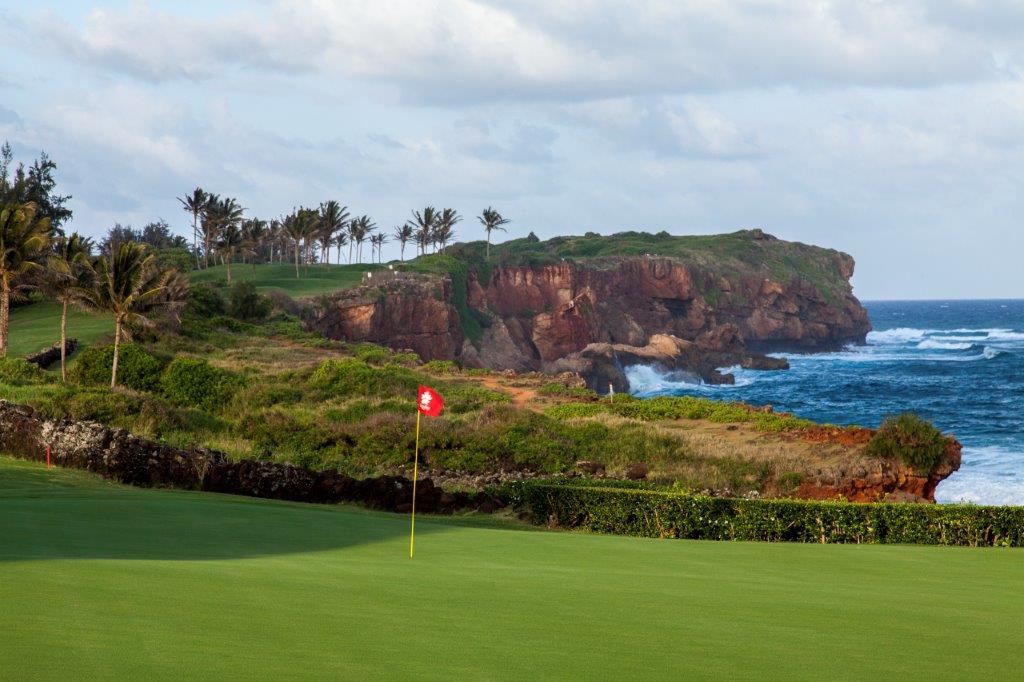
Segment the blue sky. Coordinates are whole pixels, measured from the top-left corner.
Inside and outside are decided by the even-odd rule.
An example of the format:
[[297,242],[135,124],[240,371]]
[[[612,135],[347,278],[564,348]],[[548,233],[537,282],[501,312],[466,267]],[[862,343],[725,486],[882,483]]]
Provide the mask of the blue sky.
[[412,0],[385,2],[0,2],[0,134],[25,161],[44,149],[58,162],[61,189],[73,195],[74,229],[98,236],[115,222],[139,225],[160,216],[184,232],[188,219],[175,200],[196,185],[238,198],[253,216],[274,217],[296,206],[334,198],[390,229],[423,205],[453,206],[465,215],[459,238],[481,237],[473,216],[490,204],[512,218],[511,235],[638,229],[686,234],[760,227],[781,237],[843,249],[857,259],[856,292],[863,298],[1024,297],[1024,229],[1024,4],[1008,1],[937,0],[933,2],[676,2]]

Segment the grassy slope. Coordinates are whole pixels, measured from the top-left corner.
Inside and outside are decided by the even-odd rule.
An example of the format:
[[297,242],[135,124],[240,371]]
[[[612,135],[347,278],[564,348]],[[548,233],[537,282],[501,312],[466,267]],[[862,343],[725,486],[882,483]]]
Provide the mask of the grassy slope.
[[[491,247],[491,263],[554,263],[563,259],[589,261],[647,254],[673,258],[708,271],[729,276],[764,276],[786,283],[795,278],[809,280],[827,296],[841,295],[849,291],[849,285],[836,266],[837,251],[797,242],[755,239],[750,231],[741,231],[728,234],[675,236],[665,233],[626,232],[609,235],[591,233],[581,236],[565,236],[539,241],[523,238],[510,240]],[[446,252],[477,267],[484,263],[484,242],[471,242],[454,246]]]
[[[362,273],[380,268],[380,266],[364,264],[348,265],[312,265],[307,268],[300,268],[300,277],[296,280],[294,264],[263,264],[255,267],[255,281],[259,290],[279,290],[295,298],[313,296],[343,289],[357,285],[361,282]],[[189,278],[193,283],[226,282],[227,275],[225,266],[216,266],[208,269],[189,273]],[[252,266],[237,264],[232,267],[233,281],[250,281],[254,278]]]
[[[60,337],[60,303],[48,300],[13,309],[11,318],[9,354],[15,357],[26,355],[58,342]],[[113,333],[114,327],[112,318],[105,314],[92,314],[73,309],[69,311],[68,326],[68,337],[76,338],[84,345],[94,343]]]
[[322,677],[675,678],[696,676],[795,678],[1003,678],[1024,664],[1019,617],[1024,605],[1024,552],[921,547],[824,546],[655,541],[616,537],[523,531],[475,520],[422,519],[416,560],[406,557],[408,518],[353,509],[310,506],[183,492],[136,490],[110,484],[82,472],[57,471],[0,458],[0,626],[0,668],[22,678],[105,677]]

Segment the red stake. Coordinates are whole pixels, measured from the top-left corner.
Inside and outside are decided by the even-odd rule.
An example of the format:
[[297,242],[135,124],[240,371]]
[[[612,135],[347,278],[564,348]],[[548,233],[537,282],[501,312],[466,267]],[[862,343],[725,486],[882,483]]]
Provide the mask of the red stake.
[[51,457],[51,447],[48,443],[46,452],[47,456],[47,468],[52,468]]

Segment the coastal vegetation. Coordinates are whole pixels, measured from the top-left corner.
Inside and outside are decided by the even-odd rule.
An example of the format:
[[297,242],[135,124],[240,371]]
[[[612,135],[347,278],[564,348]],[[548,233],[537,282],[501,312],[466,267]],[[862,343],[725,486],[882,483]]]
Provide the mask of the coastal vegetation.
[[596,483],[588,485],[570,481],[528,481],[509,484],[505,493],[512,504],[529,510],[534,518],[549,520],[548,525],[622,535],[698,540],[745,540],[775,542],[954,545],[976,547],[1024,547],[1024,507],[953,505],[859,504],[841,501],[730,499],[677,490],[669,491]]

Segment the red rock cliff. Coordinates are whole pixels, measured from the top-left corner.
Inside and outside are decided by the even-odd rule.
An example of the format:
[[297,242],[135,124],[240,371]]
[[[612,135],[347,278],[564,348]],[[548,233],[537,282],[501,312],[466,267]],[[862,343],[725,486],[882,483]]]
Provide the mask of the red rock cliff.
[[[793,276],[782,282],[762,267],[716,269],[713,264],[694,265],[680,258],[643,255],[528,265],[497,265],[488,269],[468,267],[462,301],[462,287],[454,287],[451,277],[392,275],[321,302],[310,324],[330,337],[353,341],[372,341],[398,348],[412,348],[426,358],[459,358],[468,364],[500,369],[540,369],[595,342],[644,346],[656,334],[668,334],[688,341],[727,325],[735,325],[745,346],[759,350],[825,350],[863,341],[870,328],[867,313],[853,295],[849,283],[854,267],[852,258],[839,252],[817,249],[813,272],[827,271],[816,278]],[[471,341],[458,311],[473,316],[484,330]]]

